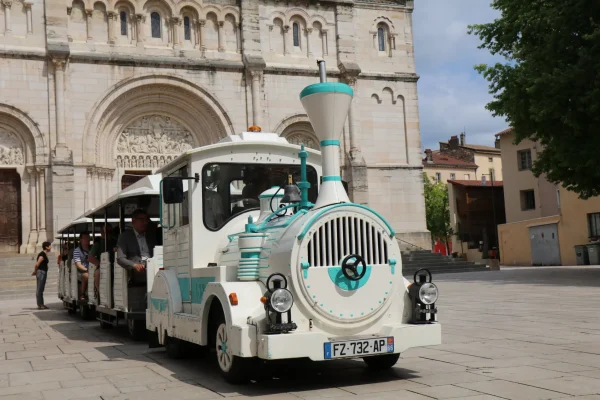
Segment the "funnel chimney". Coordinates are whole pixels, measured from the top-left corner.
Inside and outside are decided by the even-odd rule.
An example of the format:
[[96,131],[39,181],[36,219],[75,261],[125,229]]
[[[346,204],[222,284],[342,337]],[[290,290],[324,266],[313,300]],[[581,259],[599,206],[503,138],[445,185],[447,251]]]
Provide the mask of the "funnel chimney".
[[345,84],[336,82],[326,83],[325,60],[318,60],[320,83],[308,86],[301,91],[300,98],[302,103],[317,137],[319,138],[322,157],[323,173],[322,182],[318,197],[315,203],[315,208],[338,203],[351,202],[341,182],[339,161],[340,143],[339,139],[348,114],[353,95],[353,91],[351,87]]

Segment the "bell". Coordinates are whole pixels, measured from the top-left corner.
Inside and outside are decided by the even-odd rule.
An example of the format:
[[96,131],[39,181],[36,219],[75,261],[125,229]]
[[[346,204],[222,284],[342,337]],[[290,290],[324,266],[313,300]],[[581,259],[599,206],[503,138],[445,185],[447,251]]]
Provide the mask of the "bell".
[[280,203],[297,203],[301,201],[300,189],[295,185],[293,184],[291,175],[288,175],[288,184],[284,188],[284,195]]

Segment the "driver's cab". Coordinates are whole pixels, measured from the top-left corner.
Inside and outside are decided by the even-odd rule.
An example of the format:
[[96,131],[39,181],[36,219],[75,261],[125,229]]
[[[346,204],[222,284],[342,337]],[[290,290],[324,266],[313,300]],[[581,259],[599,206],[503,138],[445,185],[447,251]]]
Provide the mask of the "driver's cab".
[[[161,224],[164,228],[164,268],[177,268],[178,281],[185,286],[187,280],[191,281],[192,269],[215,266],[222,250],[228,244],[228,235],[242,231],[250,215],[256,221],[260,213],[260,194],[274,187],[281,187],[280,195],[290,176],[297,183],[300,179],[299,146],[291,144],[274,134],[246,134],[234,135],[226,142],[189,151],[159,171],[163,177],[161,185]],[[319,178],[321,174],[320,154],[317,150],[306,149],[308,153],[307,164],[307,176],[310,183],[309,201],[315,201],[318,192]],[[189,291],[181,288],[185,313],[194,301],[192,287]]]

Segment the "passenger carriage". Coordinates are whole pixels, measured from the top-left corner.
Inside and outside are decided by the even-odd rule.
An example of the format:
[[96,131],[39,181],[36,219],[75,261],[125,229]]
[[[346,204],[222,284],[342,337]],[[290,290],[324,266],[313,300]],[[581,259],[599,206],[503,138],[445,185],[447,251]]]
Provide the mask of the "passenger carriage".
[[[115,250],[105,247],[100,260],[100,278],[99,293],[95,294],[93,271],[95,266],[91,268],[88,289],[89,308],[94,311],[96,317],[104,328],[118,325],[122,323],[127,325],[131,337],[135,339],[143,339],[145,335],[146,296],[152,281],[155,271],[162,266],[162,247],[157,239],[157,245],[154,249],[154,256],[147,261],[147,282],[133,282],[128,272],[117,264]],[[147,212],[152,222],[158,222],[159,206],[159,189],[160,175],[147,176],[110,198],[103,204],[83,214],[92,220],[98,228],[109,222],[119,233],[131,228],[131,213],[140,207]],[[159,226],[156,230],[146,233],[156,235],[160,240],[161,234]],[[110,252],[114,255],[115,262],[111,263]]]

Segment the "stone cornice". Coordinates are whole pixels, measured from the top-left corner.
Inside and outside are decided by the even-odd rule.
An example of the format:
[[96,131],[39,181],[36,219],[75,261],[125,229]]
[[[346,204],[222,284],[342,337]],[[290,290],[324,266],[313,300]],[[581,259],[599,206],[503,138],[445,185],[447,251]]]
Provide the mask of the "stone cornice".
[[107,53],[77,52],[71,54],[70,61],[74,63],[85,63],[112,64],[122,66],[137,66],[167,68],[184,68],[188,70],[244,70],[244,64],[240,61],[209,60],[204,58],[167,57],[163,56],[161,57],[138,55],[115,53]]

